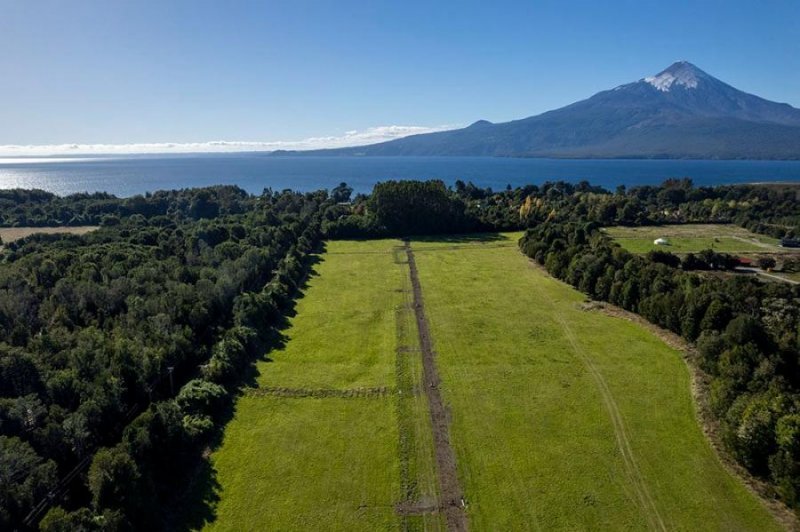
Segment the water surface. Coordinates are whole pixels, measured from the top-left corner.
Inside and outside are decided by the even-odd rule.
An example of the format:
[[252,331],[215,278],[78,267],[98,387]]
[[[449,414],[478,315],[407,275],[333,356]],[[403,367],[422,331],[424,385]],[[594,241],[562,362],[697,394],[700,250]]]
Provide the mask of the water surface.
[[177,189],[222,184],[235,184],[252,193],[261,193],[264,188],[310,191],[322,188],[330,189],[344,180],[358,192],[369,192],[376,182],[392,179],[441,179],[450,184],[459,179],[494,189],[553,180],[577,181],[585,180],[612,190],[618,185],[629,186],[661,183],[665,179],[675,177],[691,177],[697,186],[754,182],[800,181],[800,161],[702,161],[680,160],[583,160],[463,157],[279,157],[254,153],[226,154],[155,155],[92,157],[23,160],[19,158],[0,160],[0,188],[37,188],[61,194],[104,191],[120,196],[129,196],[162,189]]

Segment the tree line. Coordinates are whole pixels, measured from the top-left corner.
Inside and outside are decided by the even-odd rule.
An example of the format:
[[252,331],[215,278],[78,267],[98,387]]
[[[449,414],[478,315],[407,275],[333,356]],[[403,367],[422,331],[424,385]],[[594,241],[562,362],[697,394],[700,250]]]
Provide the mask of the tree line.
[[[252,361],[270,348],[321,243],[323,221],[338,216],[336,203],[325,191],[306,193],[268,191],[253,197],[232,186],[168,193],[144,199],[152,208],[124,214],[112,222],[106,217],[100,230],[84,235],[35,235],[7,245],[0,256],[0,456],[0,529],[39,528],[46,530],[163,528],[164,513],[198,464],[201,449],[213,437]],[[35,193],[22,210],[31,210],[41,198]],[[119,206],[129,201],[103,198]],[[57,208],[42,201],[45,213]]]
[[370,195],[357,194],[348,211],[325,224],[325,234],[332,238],[377,237],[485,231],[519,230],[547,222],[585,221],[608,225],[641,225],[699,223],[733,223],[756,232],[779,238],[797,236],[800,225],[800,214],[797,207],[800,196],[800,188],[796,185],[736,185],[712,187],[695,187],[690,179],[670,179],[658,186],[619,187],[612,192],[584,181],[578,183],[550,182],[495,191],[458,180],[453,188],[440,181],[388,181],[377,184]]
[[[221,215],[242,213],[251,208],[256,199],[237,186],[215,186],[206,188],[160,191],[120,199],[108,193],[80,193],[62,196],[40,190],[12,189],[0,190],[0,226],[8,227],[29,226],[36,227],[51,226],[111,225],[123,218],[139,214],[147,218],[156,216],[183,217],[194,219],[211,218]],[[271,189],[264,192],[271,194]]]

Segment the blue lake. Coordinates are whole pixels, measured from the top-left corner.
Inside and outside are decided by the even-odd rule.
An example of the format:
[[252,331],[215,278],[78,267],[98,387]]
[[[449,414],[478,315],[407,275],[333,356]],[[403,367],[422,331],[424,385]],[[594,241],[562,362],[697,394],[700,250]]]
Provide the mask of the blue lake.
[[358,192],[368,192],[376,182],[392,179],[441,179],[450,184],[459,179],[499,190],[507,185],[539,184],[549,180],[588,181],[612,190],[618,185],[634,186],[659,183],[670,177],[691,177],[696,185],[710,185],[755,182],[800,181],[800,161],[701,161],[679,160],[574,160],[473,157],[276,157],[263,154],[208,154],[93,157],[49,160],[41,158],[24,161],[0,158],[0,188],[37,188],[61,194],[104,191],[120,196],[129,196],[162,189],[174,189],[222,184],[235,184],[252,193],[259,193],[265,188],[309,191],[323,188],[330,189],[344,180]]

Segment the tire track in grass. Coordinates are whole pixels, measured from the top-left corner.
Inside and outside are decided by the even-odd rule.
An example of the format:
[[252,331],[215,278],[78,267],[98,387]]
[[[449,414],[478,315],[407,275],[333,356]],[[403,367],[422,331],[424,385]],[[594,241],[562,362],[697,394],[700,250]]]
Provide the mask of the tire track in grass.
[[566,337],[570,344],[574,353],[580,358],[594,380],[602,396],[613,425],[616,440],[624,461],[626,470],[631,480],[635,491],[653,529],[667,530],[643,479],[634,455],[621,413],[604,378],[591,358],[579,344],[574,333],[560,313],[554,312]]
[[450,444],[448,415],[439,389],[440,379],[435,362],[429,326],[424,310],[422,293],[413,251],[407,239],[404,244],[408,263],[413,295],[413,304],[422,355],[424,386],[427,396],[433,436],[437,472],[441,496],[440,507],[445,516],[448,529],[452,531],[468,531],[468,523],[464,506],[463,493],[459,484],[454,450]]
[[603,376],[591,358],[579,344],[574,333],[562,315],[553,305],[553,313],[560,325],[575,354],[580,358],[594,380],[601,395],[612,422],[617,444],[623,458],[624,465],[640,503],[652,529],[666,531],[667,528],[659,512],[644,480],[634,455],[621,413]]
[[[657,508],[644,480],[632,449],[622,416],[605,379],[589,355],[579,344],[573,330],[568,324],[557,306],[558,301],[542,294],[542,300],[547,302],[552,310],[552,314],[558,322],[573,351],[588,370],[603,398],[604,403],[611,419],[618,447],[622,456],[626,472],[631,481],[631,487],[634,489],[652,529],[666,531],[667,527]],[[549,278],[555,282],[559,282],[534,261],[528,258],[529,266],[540,274]]]

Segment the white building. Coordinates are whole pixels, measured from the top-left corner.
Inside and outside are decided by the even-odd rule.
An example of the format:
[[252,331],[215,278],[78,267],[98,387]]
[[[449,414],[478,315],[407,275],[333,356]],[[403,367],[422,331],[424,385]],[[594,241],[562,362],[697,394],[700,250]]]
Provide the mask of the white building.
[[653,241],[654,245],[669,245],[669,240],[665,238],[661,237],[663,238],[658,238]]

